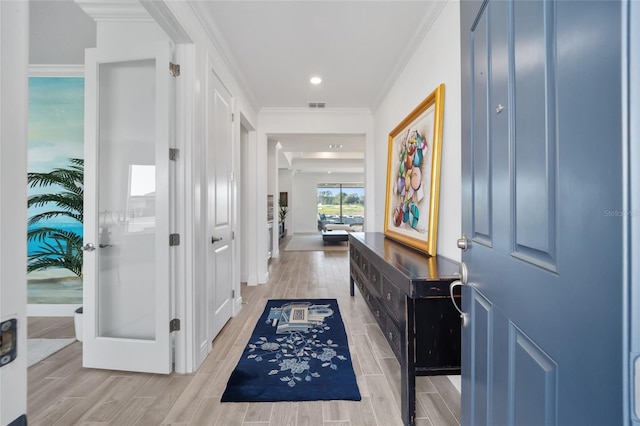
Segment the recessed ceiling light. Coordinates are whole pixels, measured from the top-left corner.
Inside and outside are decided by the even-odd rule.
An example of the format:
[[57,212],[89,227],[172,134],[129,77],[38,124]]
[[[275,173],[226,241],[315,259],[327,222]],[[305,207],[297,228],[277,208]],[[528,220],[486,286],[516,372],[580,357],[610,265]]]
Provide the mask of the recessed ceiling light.
[[315,85],[317,85],[321,83],[322,81],[322,79],[318,76],[313,76],[310,78],[310,82]]
[[340,149],[344,146],[341,144],[330,144],[329,147],[331,149]]

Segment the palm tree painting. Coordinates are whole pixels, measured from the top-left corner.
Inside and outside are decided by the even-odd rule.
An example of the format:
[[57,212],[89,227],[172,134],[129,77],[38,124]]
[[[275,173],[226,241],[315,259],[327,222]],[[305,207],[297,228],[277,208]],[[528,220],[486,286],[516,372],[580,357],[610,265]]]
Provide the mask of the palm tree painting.
[[62,218],[69,219],[68,223],[83,223],[83,183],[84,163],[83,159],[71,158],[69,168],[57,168],[49,172],[34,172],[28,173],[28,184],[30,188],[49,188],[58,186],[62,189],[57,192],[30,195],[28,199],[28,207],[42,207],[50,204],[55,205],[54,209],[41,212],[33,215],[29,219],[28,241],[40,243],[38,247],[29,253],[27,270],[30,272],[52,268],[64,268],[82,278],[82,235],[63,226],[54,226],[46,224],[49,220]]
[[29,77],[28,209],[29,220],[27,233],[28,243],[27,287],[28,304],[82,304],[82,254],[81,250],[83,230],[83,186],[84,164],[82,159],[84,147],[84,77]]

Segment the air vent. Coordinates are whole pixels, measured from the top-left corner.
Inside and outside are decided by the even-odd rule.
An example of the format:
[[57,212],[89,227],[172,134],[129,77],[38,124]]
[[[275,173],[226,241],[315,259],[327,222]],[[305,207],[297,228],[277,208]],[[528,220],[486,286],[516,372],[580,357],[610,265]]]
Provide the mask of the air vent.
[[325,102],[309,102],[308,104],[309,108],[325,108]]

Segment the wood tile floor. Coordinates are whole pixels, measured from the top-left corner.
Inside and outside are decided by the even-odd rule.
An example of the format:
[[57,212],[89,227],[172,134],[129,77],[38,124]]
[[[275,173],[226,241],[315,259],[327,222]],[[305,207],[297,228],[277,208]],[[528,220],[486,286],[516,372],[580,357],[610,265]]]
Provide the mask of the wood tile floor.
[[[390,426],[402,424],[400,415],[399,366],[362,298],[357,292],[353,299],[348,295],[349,273],[348,252],[330,251],[304,252],[281,252],[279,258],[270,262],[270,283],[255,287],[242,286],[243,310],[231,319],[213,343],[213,349],[196,373],[189,375],[172,374],[168,376],[81,368],[82,344],[76,342],[28,369],[28,420],[30,425],[235,425],[251,426],[314,425],[328,426],[369,425]],[[347,332],[358,383],[363,399],[359,402],[347,401],[260,403],[219,403],[229,376],[235,366],[259,316],[269,298],[337,298]],[[417,378],[417,425],[458,425],[460,416],[460,394],[445,376]],[[73,318],[29,318],[29,337],[73,337]]]

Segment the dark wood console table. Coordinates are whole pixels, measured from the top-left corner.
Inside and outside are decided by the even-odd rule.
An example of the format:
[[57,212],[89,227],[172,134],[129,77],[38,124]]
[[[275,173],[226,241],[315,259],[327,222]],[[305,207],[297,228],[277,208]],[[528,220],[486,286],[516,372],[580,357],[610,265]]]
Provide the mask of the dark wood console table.
[[[405,425],[415,425],[415,376],[432,375],[460,374],[461,356],[461,327],[460,316],[452,304],[449,294],[449,284],[458,278],[459,263],[440,256],[430,257],[385,237],[383,233],[351,233],[349,237],[350,251],[350,294],[354,297],[354,284],[358,286],[359,290],[375,317],[382,332],[400,363],[401,373],[401,414]],[[460,292],[455,295],[460,304]]]

